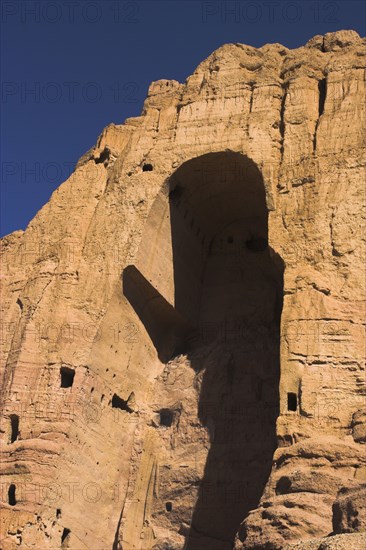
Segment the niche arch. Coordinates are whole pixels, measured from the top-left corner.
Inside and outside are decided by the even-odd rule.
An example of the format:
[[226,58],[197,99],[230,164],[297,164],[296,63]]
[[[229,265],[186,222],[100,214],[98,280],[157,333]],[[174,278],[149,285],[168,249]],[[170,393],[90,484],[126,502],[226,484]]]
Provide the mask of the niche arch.
[[187,355],[199,381],[198,421],[209,431],[210,447],[197,498],[192,506],[191,528],[186,543],[186,550],[198,550],[213,541],[223,540],[223,548],[233,541],[240,524],[252,508],[256,508],[270,473],[273,453],[276,448],[276,421],[279,411],[280,347],[280,323],[283,301],[283,261],[268,244],[268,211],[263,177],[256,164],[245,155],[228,151],[206,154],[184,162],[164,184],[149,213],[135,265],[126,267],[123,274],[123,291],[147,331],[160,359],[164,363],[179,354]]

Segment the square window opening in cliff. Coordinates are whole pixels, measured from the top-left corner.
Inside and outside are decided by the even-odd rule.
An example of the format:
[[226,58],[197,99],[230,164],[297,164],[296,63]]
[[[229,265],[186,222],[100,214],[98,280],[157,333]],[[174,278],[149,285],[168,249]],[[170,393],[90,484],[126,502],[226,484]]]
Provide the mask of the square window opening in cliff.
[[166,502],[165,506],[166,510],[168,513],[172,512],[173,508],[173,506],[172,502],[168,501],[170,502]]
[[64,366],[60,368],[61,382],[61,388],[67,388],[72,387],[74,381],[75,371],[74,369],[67,367]]
[[11,443],[15,442],[18,438],[19,434],[19,416],[15,414],[11,414],[10,417],[10,424],[11,430],[10,439],[10,443]]
[[16,497],[16,488],[15,484],[10,484],[8,491],[8,504],[11,506],[15,506],[17,502]]
[[145,172],[149,172],[153,171],[153,167],[152,164],[148,163],[144,164],[142,169],[144,173]]
[[173,411],[169,409],[163,409],[159,411],[160,419],[160,426],[169,427],[171,427],[173,423],[174,419],[174,411]]
[[297,397],[296,393],[289,392],[287,395],[287,407],[288,411],[296,411],[297,409]]

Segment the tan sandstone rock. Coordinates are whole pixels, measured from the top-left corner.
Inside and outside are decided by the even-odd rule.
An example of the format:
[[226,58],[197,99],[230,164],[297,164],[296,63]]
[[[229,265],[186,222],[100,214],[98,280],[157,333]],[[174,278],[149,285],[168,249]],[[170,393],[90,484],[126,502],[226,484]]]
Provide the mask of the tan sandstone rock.
[[80,159],[72,176],[56,190],[24,231],[18,231],[2,239],[1,432],[1,549],[221,550],[299,548],[361,548],[364,510],[359,503],[366,473],[364,348],[365,298],[365,83],[365,40],[350,30],[313,37],[304,47],[290,50],[276,43],[257,48],[240,44],[225,44],[206,59],[183,84],[165,79],[151,84],[141,116],[108,126],[90,151]]

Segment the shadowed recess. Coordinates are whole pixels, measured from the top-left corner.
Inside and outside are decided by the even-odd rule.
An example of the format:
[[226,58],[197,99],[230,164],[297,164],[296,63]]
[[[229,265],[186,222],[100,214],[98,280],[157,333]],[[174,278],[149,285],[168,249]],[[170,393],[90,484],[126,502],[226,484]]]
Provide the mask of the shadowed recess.
[[194,326],[198,328],[199,339],[186,352],[195,371],[202,374],[199,401],[199,419],[209,432],[211,445],[193,514],[185,550],[200,550],[212,547],[223,550],[231,547],[240,524],[251,509],[257,506],[270,473],[276,442],[275,425],[279,407],[279,359],[280,321],[283,299],[283,261],[268,245],[268,216],[263,179],[256,165],[244,155],[228,152],[206,155],[189,161],[180,167],[170,180],[170,216],[176,310]]
[[[276,443],[275,425],[279,406],[279,378],[280,322],[283,299],[283,261],[268,244],[268,215],[263,177],[254,162],[239,153],[225,152],[205,155],[184,163],[170,178],[154,203],[147,221],[136,267],[130,265],[123,272],[123,292],[143,324],[163,363],[180,353],[186,355],[196,375],[199,394],[198,421],[208,430],[210,445],[197,499],[192,492],[190,483],[180,490],[192,503],[190,532],[186,537],[185,550],[200,550],[213,547],[217,550],[230,548],[240,525],[250,510],[257,507],[270,472]],[[171,516],[170,530],[179,533],[179,502]],[[160,424],[168,429],[173,424],[167,409],[161,409]],[[177,426],[175,438],[179,440],[180,434]],[[199,438],[194,444],[203,445]]]
[[10,437],[10,441],[11,443],[15,442],[18,438],[19,434],[19,416],[15,414],[11,414],[10,416],[11,432]]

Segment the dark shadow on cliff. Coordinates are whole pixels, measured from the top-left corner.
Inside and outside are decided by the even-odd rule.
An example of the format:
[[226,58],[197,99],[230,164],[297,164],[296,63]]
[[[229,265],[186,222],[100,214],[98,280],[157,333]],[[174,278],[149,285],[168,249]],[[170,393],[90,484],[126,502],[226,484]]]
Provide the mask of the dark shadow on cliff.
[[270,473],[276,442],[276,420],[279,413],[280,323],[283,299],[283,261],[268,245],[268,214],[262,177],[255,164],[245,157],[231,153],[220,153],[194,159],[181,167],[171,179],[170,211],[173,251],[175,291],[175,308],[196,330],[193,338],[186,342],[186,352],[197,375],[196,379],[199,389],[199,420],[209,431],[210,447],[197,501],[192,516],[190,533],[187,538],[185,550],[222,550],[231,548],[239,526],[250,510],[257,507]]
[[182,345],[190,328],[188,324],[179,314],[151,284],[140,272],[135,266],[132,265],[125,268],[122,275],[123,293],[128,300],[139,317],[156,349],[159,358],[163,363],[168,361],[179,349]]

